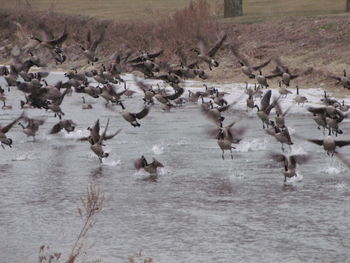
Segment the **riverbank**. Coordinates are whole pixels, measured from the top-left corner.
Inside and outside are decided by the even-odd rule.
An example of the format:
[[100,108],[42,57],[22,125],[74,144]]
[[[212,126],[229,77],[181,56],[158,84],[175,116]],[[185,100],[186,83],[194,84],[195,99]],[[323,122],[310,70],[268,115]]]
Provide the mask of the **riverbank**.
[[[10,54],[14,47],[23,47],[28,40],[24,34],[18,30],[13,21],[17,21],[23,25],[28,33],[39,34],[41,28],[45,27],[58,36],[63,29],[63,25],[67,24],[69,36],[63,47],[67,56],[67,61],[58,67],[49,60],[47,60],[49,70],[66,70],[74,67],[86,69],[88,66],[77,43],[81,43],[85,40],[88,30],[92,31],[94,36],[102,27],[106,27],[106,34],[98,50],[101,63],[109,61],[116,52],[126,45],[135,50],[165,50],[162,59],[176,64],[177,59],[174,53],[175,47],[182,46],[190,60],[195,59],[195,54],[189,50],[197,45],[197,36],[201,35],[210,43],[214,43],[222,30],[228,34],[227,44],[240,45],[240,51],[254,65],[273,56],[278,56],[289,67],[291,72],[300,76],[292,83],[304,87],[319,87],[327,89],[336,89],[335,81],[326,77],[332,73],[340,76],[347,67],[350,56],[348,49],[350,42],[350,16],[346,14],[299,17],[276,18],[267,21],[245,24],[239,24],[216,19],[211,16],[210,7],[200,2],[178,11],[167,18],[152,22],[142,22],[138,21],[120,22],[112,20],[101,20],[89,17],[46,12],[20,10],[16,12],[5,10],[0,11],[2,18],[0,22],[0,62],[4,64],[11,63],[12,58]],[[236,82],[243,82],[247,79],[241,72],[239,65],[226,44],[216,55],[221,65],[212,71],[207,70],[211,81],[223,83]],[[276,65],[272,64],[263,69],[264,73],[270,73]],[[277,85],[277,81],[273,80],[271,85]]]

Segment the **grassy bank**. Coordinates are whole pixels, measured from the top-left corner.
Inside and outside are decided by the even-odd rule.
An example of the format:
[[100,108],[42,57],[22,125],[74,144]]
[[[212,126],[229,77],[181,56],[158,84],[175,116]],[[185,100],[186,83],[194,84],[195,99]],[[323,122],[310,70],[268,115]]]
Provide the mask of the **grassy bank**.
[[[31,8],[35,10],[48,10],[70,14],[78,14],[105,19],[126,20],[134,19],[141,20],[151,20],[164,18],[178,10],[188,6],[191,0],[92,0],[19,0],[15,1],[2,1],[2,8],[18,8],[22,7]],[[243,0],[245,17],[239,18],[234,20],[245,22],[246,21],[253,21],[257,19],[265,19],[265,17],[275,17],[289,15],[309,15],[339,13],[345,9],[345,0],[247,0]],[[210,0],[211,12],[219,18],[223,16],[223,4],[224,0]]]
[[[291,68],[292,72],[301,75],[295,82],[302,86],[312,86],[319,85],[323,87],[334,86],[334,81],[330,81],[326,77],[330,72],[341,74],[343,69],[347,69],[350,56],[348,49],[350,42],[350,18],[349,14],[296,16],[281,17],[280,13],[268,19],[264,16],[264,21],[252,23],[254,16],[231,19],[219,19],[213,15],[213,6],[204,1],[201,1],[176,11],[166,17],[153,20],[142,20],[136,19],[132,21],[104,20],[87,16],[79,16],[49,11],[36,11],[32,9],[19,8],[15,11],[8,9],[3,9],[0,14],[2,18],[0,22],[0,45],[21,46],[25,44],[27,40],[21,35],[12,21],[18,21],[33,33],[38,34],[43,25],[57,35],[63,30],[63,23],[68,25],[69,37],[64,47],[69,59],[63,65],[63,69],[74,67],[86,67],[86,62],[81,55],[77,44],[84,40],[88,30],[97,33],[101,26],[106,26],[107,33],[98,51],[102,62],[107,61],[113,54],[124,46],[128,46],[136,50],[144,49],[149,50],[164,49],[164,59],[175,63],[174,49],[181,45],[189,57],[194,59],[195,55],[188,50],[197,45],[198,35],[202,36],[210,43],[215,42],[220,31],[225,31],[228,35],[227,43],[235,44],[240,46],[240,51],[251,60],[253,64],[257,63],[272,56],[278,56]],[[209,72],[211,80],[223,82],[232,81],[239,82],[245,80],[236,61],[226,46],[217,55],[220,62],[219,68]],[[278,10],[283,9],[284,12],[294,12],[293,5],[303,6],[305,11],[314,7],[313,1],[295,1],[287,8],[283,3],[293,2],[272,0],[248,1],[245,7],[248,11],[249,3],[255,3],[254,8],[259,9],[258,3],[269,3],[270,10]],[[331,11],[338,12],[343,8],[344,1],[333,1]],[[326,0],[319,0],[317,7],[330,8]],[[0,63],[8,62],[10,56],[4,51]],[[102,5],[109,1],[88,1],[86,3],[98,2]],[[263,72],[268,72],[273,69],[272,65]],[[170,1],[152,1],[159,4]],[[233,23],[236,19],[245,23]],[[171,4],[165,6],[172,10]],[[137,7],[135,12],[140,9],[142,5]],[[55,2],[62,4],[65,0]],[[35,1],[29,1],[33,6]],[[91,6],[85,9],[91,11]],[[185,4],[187,0],[179,2]]]

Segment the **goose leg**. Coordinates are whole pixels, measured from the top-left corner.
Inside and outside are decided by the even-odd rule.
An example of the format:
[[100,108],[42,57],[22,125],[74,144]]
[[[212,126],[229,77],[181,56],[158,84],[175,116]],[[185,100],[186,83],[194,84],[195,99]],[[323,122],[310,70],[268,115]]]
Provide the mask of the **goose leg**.
[[224,160],[225,159],[224,156],[224,150],[222,150],[222,159]]
[[232,161],[233,160],[233,156],[232,147],[230,150],[231,156]]

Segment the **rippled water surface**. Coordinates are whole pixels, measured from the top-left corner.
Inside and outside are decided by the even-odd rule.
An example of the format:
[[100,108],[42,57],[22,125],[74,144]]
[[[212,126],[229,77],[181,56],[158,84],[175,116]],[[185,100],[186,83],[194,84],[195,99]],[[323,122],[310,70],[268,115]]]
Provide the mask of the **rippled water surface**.
[[[313,158],[310,162],[299,167],[299,175],[284,186],[281,165],[273,162],[267,154],[271,151],[281,152],[281,147],[273,138],[266,135],[254,113],[247,113],[240,104],[225,114],[227,122],[237,120],[237,127],[248,127],[244,138],[234,151],[234,160],[227,153],[225,161],[221,159],[221,152],[215,140],[208,137],[206,131],[214,126],[200,113],[198,105],[188,104],[169,113],[163,112],[159,105],[155,105],[148,116],[141,121],[141,128],[135,128],[124,121],[119,113],[120,107],[105,108],[103,100],[86,99],[93,104],[94,110],[81,111],[81,94],[74,94],[63,101],[64,116],[78,123],[76,130],[69,134],[63,131],[56,135],[48,135],[50,128],[57,122],[52,113],[36,110],[26,110],[29,116],[46,116],[46,123],[40,127],[36,143],[24,135],[20,127],[16,125],[8,134],[14,141],[13,149],[1,150],[0,173],[0,262],[37,262],[39,247],[44,244],[50,245],[52,251],[59,251],[67,255],[82,225],[77,212],[81,196],[92,181],[105,193],[104,209],[97,217],[97,223],[88,235],[88,243],[94,246],[88,250],[88,259],[100,259],[104,262],[127,262],[128,257],[141,250],[148,257],[153,257],[156,262],[350,262],[350,173],[337,159],[330,159],[321,148],[296,139],[292,151],[298,153],[311,153]],[[77,142],[77,138],[88,134],[87,127],[92,126],[98,117],[103,127],[110,117],[110,132],[123,128],[122,132],[112,140],[106,142],[106,150],[110,155],[101,166],[86,142]],[[307,137],[322,138],[322,134],[302,109],[289,115],[287,123],[291,131]],[[155,157],[165,165],[156,183],[149,181],[146,174],[135,170],[132,162],[143,154],[149,159]],[[6,124],[22,112],[16,107],[23,95],[13,89],[9,94],[9,102],[15,109],[11,111],[1,111],[1,124]],[[141,93],[132,99],[125,99],[126,108],[137,111],[142,108]],[[345,123],[342,128],[345,134],[340,139],[349,139],[350,123]],[[340,150],[347,155],[350,151],[346,147]],[[55,75],[49,79],[53,82],[59,77]]]

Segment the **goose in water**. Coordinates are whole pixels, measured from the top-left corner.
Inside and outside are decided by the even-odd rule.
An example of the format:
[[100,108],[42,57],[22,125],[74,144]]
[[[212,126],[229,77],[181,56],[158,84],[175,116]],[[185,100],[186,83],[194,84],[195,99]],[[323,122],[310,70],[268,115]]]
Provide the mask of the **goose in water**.
[[141,158],[137,159],[134,163],[135,168],[138,170],[142,169],[148,173],[152,175],[158,175],[158,168],[162,168],[165,166],[153,157],[153,161],[150,163],[149,164],[144,156],[141,156]]
[[102,163],[102,159],[105,158],[107,158],[109,155],[109,153],[104,152],[103,147],[104,146],[103,141],[105,139],[107,130],[109,125],[109,118],[106,125],[106,126],[103,132],[98,141],[97,141],[92,144],[91,144],[90,148],[95,154],[99,159],[100,163]]
[[287,156],[283,154],[273,153],[270,155],[273,160],[277,162],[283,162],[284,166],[284,170],[283,172],[284,178],[284,182],[287,182],[287,178],[291,178],[297,175],[296,171],[297,165],[297,164],[301,164],[305,163],[310,160],[310,157],[306,155],[293,155]]

